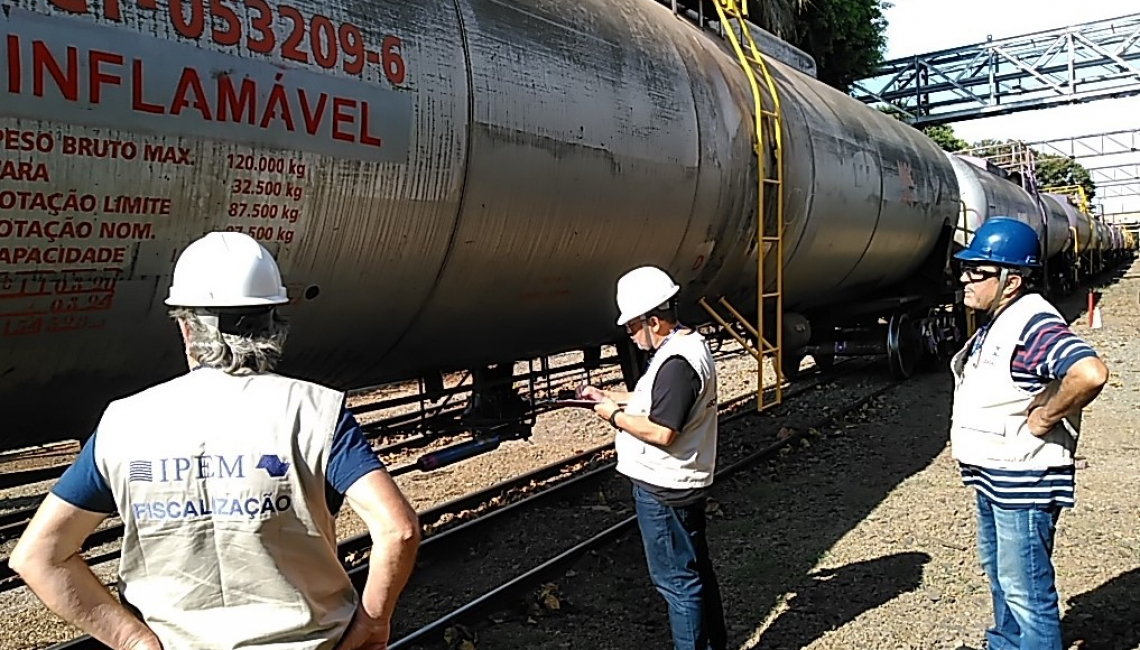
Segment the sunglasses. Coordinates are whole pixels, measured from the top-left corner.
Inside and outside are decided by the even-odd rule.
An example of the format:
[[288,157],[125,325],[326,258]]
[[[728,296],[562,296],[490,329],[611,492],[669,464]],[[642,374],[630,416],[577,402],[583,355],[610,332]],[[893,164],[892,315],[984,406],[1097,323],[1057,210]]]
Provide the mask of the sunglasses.
[[962,270],[962,275],[970,282],[980,282],[1000,275],[1000,270],[988,270],[971,267],[964,267]]

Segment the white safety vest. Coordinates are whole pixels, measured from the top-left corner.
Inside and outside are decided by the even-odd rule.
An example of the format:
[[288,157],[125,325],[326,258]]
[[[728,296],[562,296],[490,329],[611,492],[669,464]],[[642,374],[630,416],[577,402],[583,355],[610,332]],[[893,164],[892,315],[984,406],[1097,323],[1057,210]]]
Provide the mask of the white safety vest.
[[218,370],[202,368],[109,405],[97,428],[95,459],[113,494],[124,524],[119,591],[158,636],[166,650],[186,650],[272,647],[276,650],[325,650],[335,646],[354,614],[358,598],[337,556],[335,521],[325,502],[325,472],[344,394],[313,384],[272,374],[232,376]]
[[980,348],[973,356],[969,356],[977,332],[953,358],[951,364],[955,385],[951,430],[952,455],[962,463],[998,469],[1040,469],[1072,465],[1080,426],[1080,413],[1064,420],[1042,437],[1035,436],[1028,430],[1028,409],[1035,396],[1016,385],[1011,375],[1011,364],[1020,338],[1030,320],[1042,313],[1061,315],[1048,301],[1036,294],[1028,294],[1016,300],[997,316],[985,335]]
[[717,446],[717,382],[715,364],[705,339],[697,332],[673,335],[655,353],[645,374],[640,379],[624,411],[631,415],[649,415],[652,403],[652,387],[658,372],[667,359],[677,356],[684,358],[694,369],[701,383],[701,389],[681,431],[672,444],[664,448],[647,443],[621,430],[617,434],[614,442],[618,460],[617,471],[631,478],[661,488],[684,489],[707,487],[713,483]]

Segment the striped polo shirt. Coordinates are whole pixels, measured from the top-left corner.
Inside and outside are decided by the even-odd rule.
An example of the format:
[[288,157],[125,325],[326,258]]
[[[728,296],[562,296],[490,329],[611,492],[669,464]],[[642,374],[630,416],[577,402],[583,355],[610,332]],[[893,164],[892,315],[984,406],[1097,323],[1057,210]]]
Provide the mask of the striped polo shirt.
[[[1095,351],[1072,331],[1062,319],[1053,314],[1043,313],[1031,319],[1020,337],[1010,370],[1013,381],[1020,388],[1034,395],[1042,390],[1052,381],[1062,379],[1070,368],[1079,360],[1096,356]],[[1075,478],[1073,465],[1043,469],[1013,470],[996,469],[961,463],[960,468],[964,483],[970,485],[1003,508],[1022,508],[1048,506],[1073,507]],[[981,328],[970,352],[970,357],[977,353],[988,330],[988,325]]]

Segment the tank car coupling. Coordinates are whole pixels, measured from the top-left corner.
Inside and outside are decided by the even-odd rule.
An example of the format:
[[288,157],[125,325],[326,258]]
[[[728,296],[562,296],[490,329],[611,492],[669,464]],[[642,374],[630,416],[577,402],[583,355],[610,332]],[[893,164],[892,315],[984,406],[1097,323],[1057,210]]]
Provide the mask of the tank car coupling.
[[497,449],[505,438],[505,435],[495,435],[488,437],[474,439],[426,454],[418,458],[414,466],[418,471],[427,472],[441,468]]

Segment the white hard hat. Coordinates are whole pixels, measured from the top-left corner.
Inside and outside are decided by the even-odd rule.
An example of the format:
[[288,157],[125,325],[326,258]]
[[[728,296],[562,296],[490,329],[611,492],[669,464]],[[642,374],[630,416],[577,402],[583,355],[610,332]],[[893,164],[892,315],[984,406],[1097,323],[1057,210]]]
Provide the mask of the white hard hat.
[[645,266],[629,271],[618,280],[616,295],[620,316],[617,322],[619,326],[625,325],[640,316],[649,312],[662,305],[679,292],[680,288],[663,270],[652,266]]
[[234,232],[212,232],[190,244],[179,257],[174,270],[172,286],[165,304],[172,306],[195,307],[233,307],[278,305],[288,302],[287,292],[282,283],[279,269],[271,254],[254,239],[245,234]]

